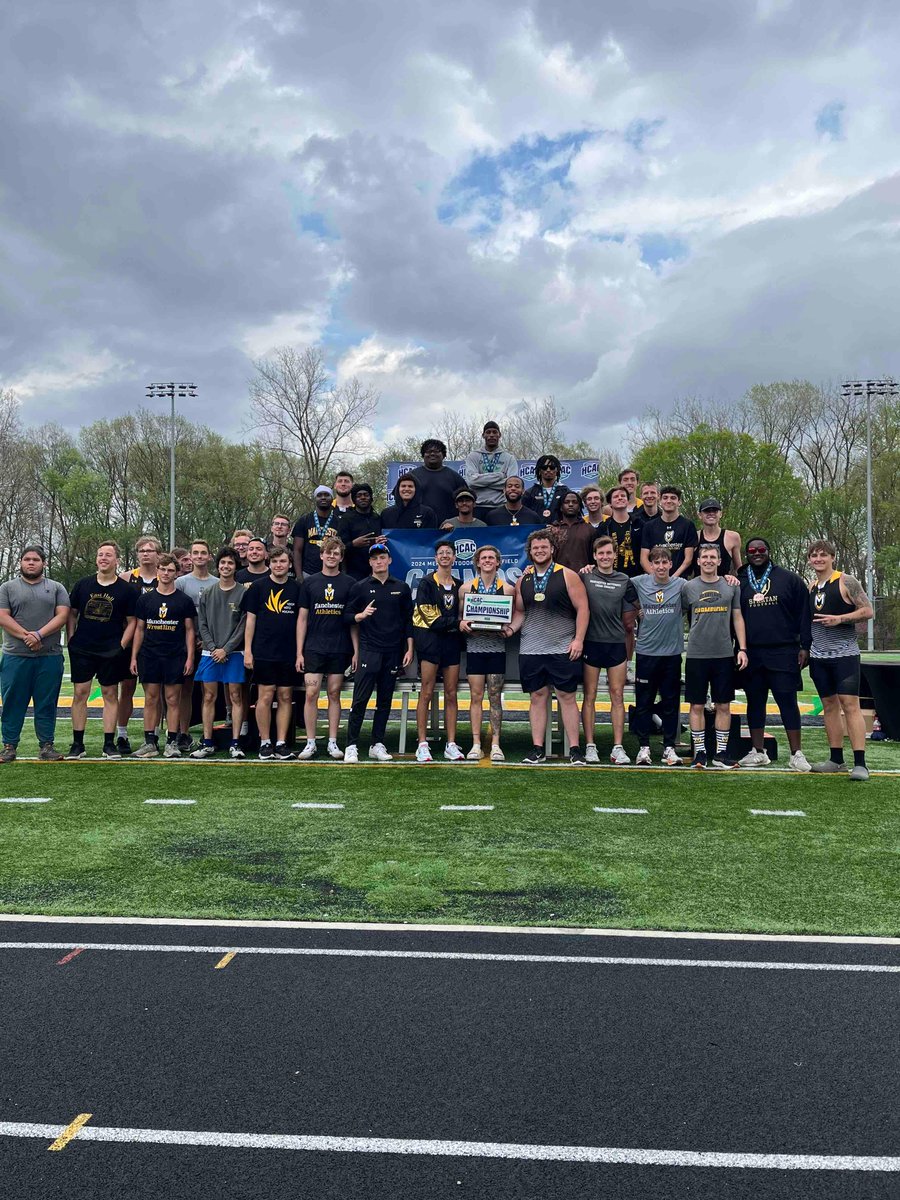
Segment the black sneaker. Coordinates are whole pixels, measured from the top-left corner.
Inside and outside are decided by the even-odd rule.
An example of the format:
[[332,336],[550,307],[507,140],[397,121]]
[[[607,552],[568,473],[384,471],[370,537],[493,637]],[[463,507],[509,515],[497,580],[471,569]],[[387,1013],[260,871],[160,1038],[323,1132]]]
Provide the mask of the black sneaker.
[[86,757],[86,749],[82,743],[73,742],[69,750],[66,755],[66,759],[71,760]]
[[585,754],[579,747],[572,747],[570,750],[568,766],[587,766]]
[[296,753],[285,743],[277,743],[274,752],[274,757],[280,761],[289,761],[297,759]]
[[725,753],[715,755],[709,764],[710,768],[722,770],[729,770],[737,768],[738,764],[736,761],[728,757]]
[[105,759],[119,759],[123,756],[114,742],[109,743],[105,743],[102,750],[102,757]]
[[194,749],[194,743],[190,734],[179,734],[177,740],[178,747],[182,754],[188,753]]
[[530,753],[523,758],[522,765],[539,765],[546,762],[546,755],[543,749],[539,747],[533,747]]
[[118,737],[116,741],[116,748],[120,756],[124,757],[132,755],[132,749],[128,736],[124,737]]
[[258,757],[261,760],[271,760],[275,757],[272,745],[270,741],[266,741],[261,743],[259,748]]
[[707,766],[707,755],[705,751],[697,751],[695,754],[691,764],[692,767],[698,769],[705,769]]

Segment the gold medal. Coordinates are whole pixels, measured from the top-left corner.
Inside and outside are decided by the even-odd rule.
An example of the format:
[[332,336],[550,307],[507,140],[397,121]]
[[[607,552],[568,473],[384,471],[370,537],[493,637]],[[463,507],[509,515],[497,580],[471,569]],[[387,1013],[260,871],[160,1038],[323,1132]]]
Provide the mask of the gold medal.
[[545,593],[536,593],[533,600],[537,603],[545,601]]
[[764,602],[764,596],[760,593],[756,593],[752,599],[752,603],[756,604],[760,604]]

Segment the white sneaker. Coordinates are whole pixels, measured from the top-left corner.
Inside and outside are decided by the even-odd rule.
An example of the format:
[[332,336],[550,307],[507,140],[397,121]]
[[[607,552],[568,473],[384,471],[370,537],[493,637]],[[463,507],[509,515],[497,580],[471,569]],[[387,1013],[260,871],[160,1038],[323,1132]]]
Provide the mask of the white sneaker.
[[393,756],[387,750],[383,743],[377,743],[370,746],[369,758],[376,761],[382,762],[393,761]]
[[142,759],[155,757],[159,755],[158,744],[151,742],[146,742],[133,752],[132,757]]
[[592,743],[587,743],[585,749],[585,760],[587,764],[599,764],[599,755],[597,749],[596,744]]
[[635,681],[635,674],[633,666],[629,663],[626,670],[626,684],[634,685]]
[[621,745],[615,745],[610,754],[610,762],[615,765],[629,765],[631,760]]
[[641,746],[635,760],[635,765],[643,766],[644,765],[652,765],[652,760],[649,746]]
[[665,766],[683,766],[683,761],[681,757],[672,746],[665,746],[661,761]]
[[[752,748],[746,755],[739,760],[739,765],[743,768],[763,767],[769,765],[771,760],[766,752]],[[807,762],[806,770],[810,770]]]
[[182,754],[176,742],[167,742],[163,754],[165,759],[181,758]]
[[333,759],[338,760],[343,759],[344,755],[335,739],[329,739],[327,746],[327,754]]
[[314,757],[317,752],[317,745],[314,739],[310,740],[308,739],[303,749],[297,755],[298,759],[303,760],[308,760]]
[[239,745],[231,745],[229,748],[229,754],[231,759],[237,760],[241,760],[245,758],[245,753]]
[[190,754],[191,759],[202,759],[209,758],[215,755],[216,751],[215,745],[210,745],[202,743],[199,747]]
[[[415,756],[415,762],[424,764],[432,763],[433,759],[427,742],[423,742],[418,745]],[[375,757],[375,746],[370,752],[370,757]]]
[[463,761],[465,757],[459,746],[454,742],[448,742],[444,751],[444,758],[452,762]]
[[811,765],[808,761],[802,750],[799,750],[791,755],[788,764],[791,769],[797,772],[806,773],[811,771]]
[[346,763],[351,763],[356,764],[359,762],[357,745],[348,745],[343,754],[343,761]]
[[476,761],[480,761],[482,757],[482,751],[480,743],[475,743],[466,756],[467,760]]
[[492,746],[490,753],[490,762],[505,762],[505,757],[504,753],[499,745]]

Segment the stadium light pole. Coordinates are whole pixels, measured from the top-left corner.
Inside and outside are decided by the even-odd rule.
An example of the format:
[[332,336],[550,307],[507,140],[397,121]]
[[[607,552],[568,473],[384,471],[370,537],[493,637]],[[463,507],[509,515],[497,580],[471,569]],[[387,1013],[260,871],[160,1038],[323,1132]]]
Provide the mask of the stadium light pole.
[[194,383],[179,383],[169,382],[146,385],[146,395],[148,400],[168,398],[171,402],[170,417],[170,498],[169,546],[172,550],[175,545],[175,464],[176,429],[176,418],[175,399],[195,398],[198,392]]
[[[841,389],[845,400],[865,398],[866,406],[866,589],[870,605],[874,609],[875,590],[874,581],[874,559],[872,497],[873,493],[872,472],[871,401],[872,396],[890,399],[898,395],[898,385],[892,377],[887,376],[880,379],[855,380],[843,383]],[[867,650],[874,651],[874,616],[867,623]]]

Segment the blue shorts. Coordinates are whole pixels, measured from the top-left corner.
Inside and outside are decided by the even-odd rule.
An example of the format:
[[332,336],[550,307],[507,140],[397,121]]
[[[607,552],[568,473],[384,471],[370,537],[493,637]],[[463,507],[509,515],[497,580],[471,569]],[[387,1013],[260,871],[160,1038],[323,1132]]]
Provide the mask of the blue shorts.
[[244,683],[246,674],[242,652],[232,651],[224,662],[216,663],[211,655],[202,654],[198,663],[194,677],[196,682],[213,683]]

